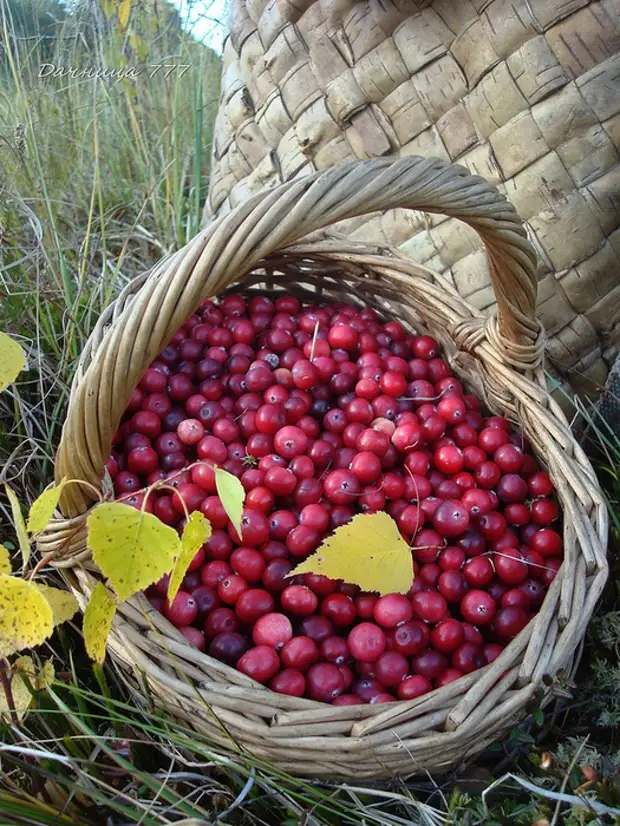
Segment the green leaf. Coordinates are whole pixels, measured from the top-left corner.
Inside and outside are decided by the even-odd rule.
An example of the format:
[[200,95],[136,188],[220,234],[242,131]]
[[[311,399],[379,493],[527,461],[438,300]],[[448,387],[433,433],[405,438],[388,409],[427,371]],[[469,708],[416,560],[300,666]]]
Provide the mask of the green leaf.
[[53,622],[54,626],[61,624],[73,618],[79,607],[78,603],[74,596],[70,592],[52,587],[44,583],[35,582],[34,584],[51,607],[53,616]]
[[347,523],[337,528],[331,536],[327,537],[315,552],[288,573],[287,577],[303,574],[319,574],[335,579],[341,579],[348,583],[355,584],[365,591],[377,591],[382,595],[390,593],[408,593],[414,578],[411,550],[401,535],[396,523],[387,513],[380,511],[372,514],[358,514]]
[[35,584],[16,577],[0,574],[0,657],[5,657],[23,649],[38,645],[51,635],[53,628],[53,614],[52,609]]
[[4,545],[0,543],[0,574],[6,574],[10,575],[12,572],[12,567],[10,553],[9,549]]
[[240,481],[237,477],[221,468],[215,467],[215,477],[217,493],[226,513],[236,530],[239,537],[241,538],[241,521],[245,496],[245,491]]
[[542,726],[544,719],[544,714],[543,710],[539,708],[534,711],[532,715],[533,720],[538,726]]
[[190,515],[182,534],[181,541],[182,550],[175,562],[168,588],[168,598],[171,602],[176,595],[190,563],[198,551],[207,541],[211,535],[212,531],[210,522],[198,511],[194,511]]
[[57,506],[63,489],[66,483],[64,478],[59,485],[55,485],[46,490],[35,500],[30,509],[27,527],[28,532],[33,533],[38,533],[43,531],[52,517]]
[[5,490],[11,506],[12,515],[19,545],[23,561],[23,570],[27,567],[31,551],[31,546],[21,508],[19,501],[15,492],[5,483]]
[[83,624],[83,633],[86,651],[89,657],[100,664],[104,662],[107,641],[112,625],[113,619],[117,609],[117,603],[113,594],[107,589],[103,583],[98,582],[92,592],[84,613]]
[[23,350],[19,344],[13,339],[4,333],[0,331],[0,392],[13,383],[25,366],[25,355]]
[[93,559],[121,600],[126,599],[157,581],[172,568],[174,561],[181,553],[181,541],[174,528],[165,525],[153,515],[120,503],[105,503],[96,507],[87,518],[88,546],[93,554]]

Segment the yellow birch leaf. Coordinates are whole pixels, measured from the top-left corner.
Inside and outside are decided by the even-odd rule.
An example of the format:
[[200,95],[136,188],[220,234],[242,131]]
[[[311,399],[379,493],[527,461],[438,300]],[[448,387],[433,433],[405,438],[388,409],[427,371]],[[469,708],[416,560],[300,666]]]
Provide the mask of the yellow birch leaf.
[[10,553],[8,548],[4,545],[0,543],[0,574],[12,574],[12,567]]
[[217,494],[227,515],[241,538],[241,521],[245,496],[245,491],[240,481],[237,477],[221,468],[215,467],[215,477]]
[[76,599],[70,592],[49,586],[44,583],[34,582],[35,585],[49,604],[52,610],[54,627],[73,618],[79,607]]
[[0,331],[0,392],[13,383],[19,374],[25,368],[25,355],[23,349],[16,341],[4,333]]
[[119,24],[123,33],[127,30],[132,4],[132,0],[121,0],[118,6],[118,14]]
[[[31,656],[22,656],[14,661],[11,666],[12,670],[11,689],[15,713],[20,721],[24,718],[34,699],[28,686],[26,680],[30,683],[31,688],[40,691],[52,684],[55,674],[52,662],[48,660],[38,672]],[[10,712],[7,699],[4,691],[0,690],[0,717],[4,717],[6,721],[10,721]]]
[[288,573],[287,577],[303,574],[319,574],[360,586],[363,591],[378,592],[382,595],[390,593],[407,593],[413,582],[413,564],[411,550],[401,535],[395,522],[387,513],[379,511],[371,514],[358,514],[347,523],[337,528],[332,535],[324,540],[318,550]]
[[5,657],[22,649],[36,646],[50,636],[53,630],[53,614],[52,609],[35,584],[16,577],[0,574],[0,657]]
[[86,651],[89,657],[100,664],[104,662],[107,640],[112,626],[112,622],[117,609],[117,602],[113,595],[102,582],[98,582],[92,592],[84,613],[83,624],[83,634]]
[[168,598],[171,602],[176,595],[190,563],[198,551],[207,541],[211,535],[212,531],[210,522],[198,511],[194,511],[190,515],[182,534],[181,541],[182,550],[175,562],[171,575],[168,588]]
[[120,503],[104,503],[95,508],[87,518],[88,546],[93,554],[93,559],[121,600],[126,599],[157,581],[170,570],[181,551],[181,541],[175,529],[164,524],[153,515]]
[[52,517],[57,506],[63,489],[66,483],[63,478],[59,485],[55,485],[46,490],[35,500],[30,509],[27,526],[28,533],[39,533],[45,528]]
[[23,568],[25,569],[29,561],[31,550],[31,546],[21,508],[18,498],[14,491],[5,483],[5,490],[11,506],[12,515],[19,546],[22,555],[23,563]]

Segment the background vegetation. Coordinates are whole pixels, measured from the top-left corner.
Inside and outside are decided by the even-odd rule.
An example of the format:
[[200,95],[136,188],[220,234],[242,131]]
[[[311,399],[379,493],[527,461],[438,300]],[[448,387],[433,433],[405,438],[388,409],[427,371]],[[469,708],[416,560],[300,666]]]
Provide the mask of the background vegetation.
[[[197,232],[208,179],[210,146],[221,68],[220,56],[185,33],[178,12],[164,0],[116,3],[111,0],[81,0],[69,6],[53,0],[0,0],[0,328],[20,339],[28,355],[28,368],[16,386],[0,396],[0,481],[11,481],[25,503],[34,499],[49,478],[76,359],[100,313],[128,281]],[[19,727],[3,716],[0,722],[0,814],[2,823],[66,824],[283,824],[301,826],[332,824],[545,824],[620,823],[620,661],[620,580],[616,570],[589,638],[576,685],[559,679],[556,704],[544,713],[535,707],[526,723],[457,776],[426,778],[369,788],[300,782],[233,749],[233,757],[219,755],[205,740],[147,708],[137,708],[114,665],[94,670],[82,653],[78,627],[64,628],[47,647],[54,659],[58,679],[50,691],[36,696],[36,707]],[[620,456],[619,439],[594,417],[589,430],[617,526]],[[39,77],[42,63],[67,68],[142,69],[135,77]],[[5,502],[0,499],[0,542],[14,539]]]

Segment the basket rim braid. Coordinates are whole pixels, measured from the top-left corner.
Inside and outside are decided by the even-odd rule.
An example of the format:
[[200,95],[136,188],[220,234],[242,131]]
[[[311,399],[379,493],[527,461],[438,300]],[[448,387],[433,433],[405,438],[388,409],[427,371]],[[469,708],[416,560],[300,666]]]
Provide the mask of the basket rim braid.
[[[444,770],[461,764],[498,738],[535,704],[548,703],[554,690],[546,676],[570,676],[576,668],[586,628],[607,578],[607,517],[604,500],[592,466],[572,435],[562,411],[548,393],[541,364],[545,336],[535,317],[535,255],[513,206],[489,183],[441,160],[411,157],[346,163],[259,194],[208,226],[186,245],[127,286],[116,301],[102,314],[79,360],[56,462],[56,478],[82,479],[94,487],[71,485],[63,489],[59,509],[40,538],[39,546],[64,573],[83,610],[99,576],[86,547],[85,519],[99,490],[102,498],[112,498],[112,487],[105,468],[112,440],[131,393],[149,364],[201,302],[234,286],[243,291],[279,291],[366,304],[438,339],[453,370],[490,409],[519,424],[554,481],[564,516],[565,559],[538,613],[493,663],[416,699],[388,704],[338,707],[275,693],[196,649],[141,595],[121,604],[107,647],[137,694],[164,707],[169,715],[184,720],[222,749],[242,749],[302,777],[373,779]],[[488,318],[468,305],[451,287],[430,280],[430,271],[393,249],[328,237],[321,231],[338,221],[397,206],[459,217],[481,234],[497,299],[497,315]]]

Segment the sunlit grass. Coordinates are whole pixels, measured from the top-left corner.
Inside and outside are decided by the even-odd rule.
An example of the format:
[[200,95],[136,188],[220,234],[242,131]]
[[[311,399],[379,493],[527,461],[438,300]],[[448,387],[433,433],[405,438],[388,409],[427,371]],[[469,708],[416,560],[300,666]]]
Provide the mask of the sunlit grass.
[[[150,51],[142,60],[108,20],[103,31],[94,25],[94,18],[83,14],[69,17],[57,27],[55,40],[18,37],[6,1],[0,0],[0,41],[5,48],[0,59],[0,284],[2,328],[23,341],[31,368],[12,392],[0,398],[0,465],[3,474],[33,494],[48,476],[70,383],[79,356],[97,318],[126,282],[170,250],[186,243],[198,230],[207,186],[212,128],[218,99],[220,60],[211,50],[185,36],[166,18],[159,28],[146,16],[152,40],[143,39]],[[98,68],[144,67],[139,77],[116,80],[39,77],[43,62],[58,67]]]

